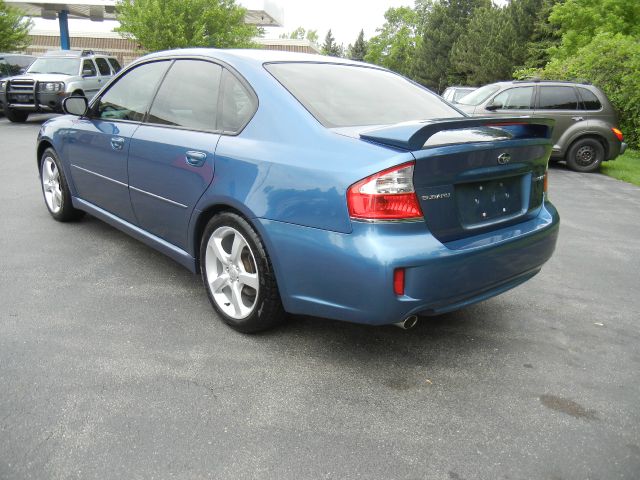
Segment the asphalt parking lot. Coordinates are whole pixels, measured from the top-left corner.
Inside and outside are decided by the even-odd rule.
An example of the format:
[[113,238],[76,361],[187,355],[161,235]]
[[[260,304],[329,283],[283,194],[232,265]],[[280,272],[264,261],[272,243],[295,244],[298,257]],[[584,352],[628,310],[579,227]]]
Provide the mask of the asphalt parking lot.
[[43,115],[20,126],[0,117],[0,219],[0,479],[262,479],[572,479],[640,479],[640,188],[599,175],[577,174],[560,167],[551,169],[550,194],[563,220],[557,253],[536,278],[511,292],[459,312],[421,320],[416,329],[405,331],[392,327],[375,328],[311,318],[297,318],[275,331],[250,337],[235,332],[216,320],[199,278],[153,250],[90,216],[72,225],[52,221],[42,201],[36,170],[35,140]]

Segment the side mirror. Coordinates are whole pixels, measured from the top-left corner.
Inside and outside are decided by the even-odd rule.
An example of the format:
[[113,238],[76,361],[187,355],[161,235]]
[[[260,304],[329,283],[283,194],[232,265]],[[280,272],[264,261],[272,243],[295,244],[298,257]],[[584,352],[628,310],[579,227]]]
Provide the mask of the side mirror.
[[82,71],[82,77],[89,77],[96,76],[96,75],[93,70],[87,69],[86,69]]
[[503,105],[501,103],[497,102],[498,103],[494,103],[488,104],[485,108],[486,110],[491,111],[493,111],[504,108],[503,107]]
[[64,99],[62,103],[62,107],[64,112],[71,115],[79,116],[83,116],[87,112],[88,106],[88,102],[86,98],[82,96],[72,96]]

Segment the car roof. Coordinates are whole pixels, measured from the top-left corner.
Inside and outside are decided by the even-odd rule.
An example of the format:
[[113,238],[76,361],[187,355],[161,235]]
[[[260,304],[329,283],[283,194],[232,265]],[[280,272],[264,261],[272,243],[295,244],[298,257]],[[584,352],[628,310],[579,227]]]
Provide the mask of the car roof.
[[548,85],[575,85],[584,86],[588,87],[593,85],[587,82],[571,81],[557,80],[535,79],[530,79],[528,80],[517,80],[498,82],[493,83],[496,85],[504,86],[521,85],[535,85],[539,84]]
[[342,64],[364,65],[375,68],[380,68],[373,65],[341,58],[317,54],[312,54],[272,50],[254,49],[225,49],[203,48],[189,48],[156,52],[145,56],[138,60],[141,61],[148,59],[164,57],[203,56],[232,63],[237,60],[258,65],[265,63],[276,62],[316,62]]

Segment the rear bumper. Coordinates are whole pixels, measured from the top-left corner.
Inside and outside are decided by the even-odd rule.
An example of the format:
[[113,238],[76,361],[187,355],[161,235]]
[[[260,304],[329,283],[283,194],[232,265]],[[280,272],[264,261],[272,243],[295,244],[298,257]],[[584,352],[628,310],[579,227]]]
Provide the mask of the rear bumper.
[[626,150],[628,146],[626,142],[622,142],[619,154],[622,155]]
[[609,140],[606,151],[606,161],[612,160],[616,159],[619,155],[621,155],[626,151],[627,147],[627,143],[621,142],[617,139]]
[[[461,308],[504,292],[531,278],[551,256],[555,248],[559,227],[559,215],[548,201],[535,219],[473,238],[442,244],[429,233],[424,223],[402,224],[377,224],[355,223],[352,234],[331,232],[262,219],[259,226],[270,252],[285,308],[288,312],[375,325],[391,324],[415,313],[437,314]],[[405,296],[396,296],[393,292],[393,270],[400,267],[405,268]]]

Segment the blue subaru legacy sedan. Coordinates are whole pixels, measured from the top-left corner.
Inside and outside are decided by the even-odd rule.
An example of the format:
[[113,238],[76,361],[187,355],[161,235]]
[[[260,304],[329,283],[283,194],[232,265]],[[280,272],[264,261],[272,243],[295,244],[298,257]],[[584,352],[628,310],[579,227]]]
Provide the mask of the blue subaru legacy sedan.
[[256,332],[282,322],[287,312],[375,325],[413,326],[417,314],[432,315],[454,310],[502,293],[533,277],[554,252],[559,227],[559,215],[546,196],[547,170],[553,121],[539,118],[469,118],[436,95],[401,76],[375,66],[328,57],[270,51],[189,49],[149,54],[124,69],[88,103],[83,97],[65,99],[65,115],[45,122],[38,136],[37,160],[46,207],[56,221],[71,221],[87,212],[164,253],[201,276],[209,298],[220,319],[241,332]]

